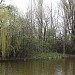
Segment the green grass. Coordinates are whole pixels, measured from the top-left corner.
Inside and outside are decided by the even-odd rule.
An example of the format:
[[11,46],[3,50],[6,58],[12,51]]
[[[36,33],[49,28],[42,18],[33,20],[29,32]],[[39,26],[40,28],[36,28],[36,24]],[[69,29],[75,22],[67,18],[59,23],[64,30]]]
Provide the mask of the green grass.
[[55,53],[52,52],[48,52],[50,53],[45,53],[35,54],[31,57],[34,58],[46,58],[44,59],[51,57],[56,57],[60,56],[63,57],[64,55],[63,54],[54,52]]

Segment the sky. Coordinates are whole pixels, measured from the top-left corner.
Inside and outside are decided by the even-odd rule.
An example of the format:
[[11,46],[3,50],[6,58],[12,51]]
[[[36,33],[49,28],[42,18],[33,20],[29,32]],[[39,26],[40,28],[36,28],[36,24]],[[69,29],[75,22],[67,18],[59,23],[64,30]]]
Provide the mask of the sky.
[[[30,2],[30,0],[5,0],[5,4],[9,5],[10,4],[14,5],[15,6],[22,12],[26,12],[29,4]],[[51,0],[44,0],[44,4],[48,6],[50,6]],[[60,1],[58,0],[52,0],[52,2],[55,9],[57,5],[56,3]]]

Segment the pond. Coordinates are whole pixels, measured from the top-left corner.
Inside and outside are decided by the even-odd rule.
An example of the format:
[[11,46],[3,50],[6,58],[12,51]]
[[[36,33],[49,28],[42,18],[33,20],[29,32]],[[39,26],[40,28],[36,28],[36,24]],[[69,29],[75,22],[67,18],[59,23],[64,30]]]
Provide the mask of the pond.
[[34,60],[20,61],[14,61],[4,62],[0,62],[0,75],[75,75],[75,59],[73,58],[66,58],[68,59],[64,59],[54,60],[55,59],[49,60]]

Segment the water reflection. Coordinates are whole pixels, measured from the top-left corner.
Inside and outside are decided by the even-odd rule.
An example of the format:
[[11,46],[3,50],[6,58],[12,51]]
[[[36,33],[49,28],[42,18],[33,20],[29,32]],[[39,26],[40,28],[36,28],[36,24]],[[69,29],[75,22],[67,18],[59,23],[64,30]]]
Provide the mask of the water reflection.
[[75,75],[75,59],[73,58],[69,59],[65,59],[59,60],[34,60],[24,61],[26,62],[22,61],[18,61],[8,62],[4,62],[0,63],[0,75]]

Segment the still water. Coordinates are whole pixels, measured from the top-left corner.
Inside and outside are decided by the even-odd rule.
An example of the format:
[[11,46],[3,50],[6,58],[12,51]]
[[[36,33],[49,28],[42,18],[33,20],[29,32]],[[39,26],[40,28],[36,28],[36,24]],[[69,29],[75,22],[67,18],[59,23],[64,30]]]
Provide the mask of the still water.
[[70,58],[68,59],[56,60],[52,59],[54,60],[35,60],[21,61],[16,61],[4,62],[0,62],[0,75],[75,75],[75,59],[74,58]]

